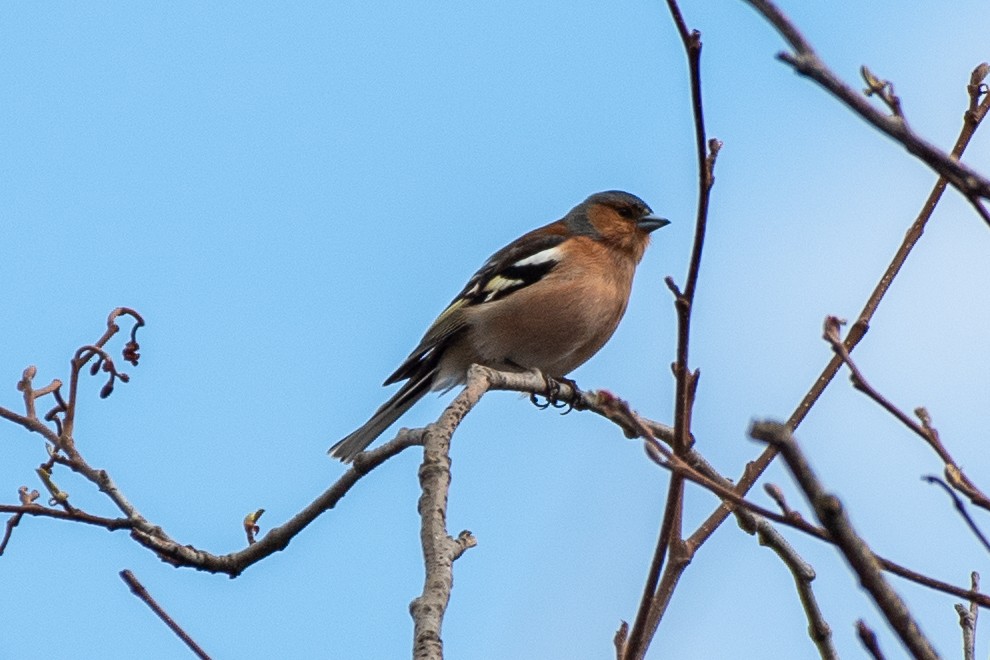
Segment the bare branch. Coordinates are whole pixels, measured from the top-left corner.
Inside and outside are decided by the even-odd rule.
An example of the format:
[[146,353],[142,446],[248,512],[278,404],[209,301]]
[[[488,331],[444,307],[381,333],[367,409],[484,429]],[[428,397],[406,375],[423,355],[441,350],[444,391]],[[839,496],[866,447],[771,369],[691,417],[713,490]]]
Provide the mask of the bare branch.
[[[676,0],[667,0],[667,6],[682,42],[688,61],[698,174],[698,200],[693,244],[685,286],[682,293],[670,277],[666,278],[667,286],[674,292],[678,323],[677,355],[673,368],[676,384],[674,416],[674,453],[681,457],[692,444],[691,419],[699,373],[689,368],[690,331],[692,308],[699,276],[707,225],[711,190],[714,184],[714,166],[722,143],[716,139],[708,140],[705,124],[701,76],[701,33],[696,30],[689,30]],[[639,607],[624,649],[624,658],[639,660],[645,655],[671,593],[658,591],[665,556],[670,552],[675,561],[667,565],[667,571],[682,572],[690,560],[689,552],[682,539],[683,479],[675,472],[669,485],[657,543],[647,575]],[[667,580],[664,584],[673,587],[677,580]]]
[[[964,660],[975,660],[975,644],[976,628],[979,611],[978,607],[975,602],[971,602],[968,609],[961,604],[956,604],[955,608],[959,617],[960,626],[962,630]],[[979,589],[979,574],[975,571],[971,573],[971,583],[974,590]]]
[[[154,551],[164,560],[177,566],[191,566],[200,570],[238,575],[250,565],[287,546],[290,540],[320,514],[334,506],[359,479],[386,460],[411,446],[422,444],[431,430],[402,431],[394,440],[357,457],[349,470],[338,481],[292,519],[242,550],[231,554],[218,556],[178,543],[144,518],[122,493],[106,471],[93,468],[82,458],[73,443],[65,448],[65,456],[55,451],[46,466],[65,465],[98,486],[125,513],[125,518],[101,518],[76,509],[63,510],[41,507],[29,502],[18,507],[1,505],[0,512],[14,514],[18,522],[25,515],[48,517],[100,526],[110,530],[129,528],[134,539]],[[657,437],[673,445],[677,436],[672,428],[641,417],[631,410],[624,401],[605,391],[585,393],[564,381],[553,395],[580,410],[592,410],[620,426],[628,437],[642,437],[655,459],[663,459],[678,474],[698,482],[735,505],[751,508],[769,518],[792,524],[794,516],[775,514],[746,502],[732,490],[732,486],[689,446],[683,460],[658,443]],[[447,444],[457,424],[488,389],[508,389],[548,395],[548,383],[532,374],[504,373],[477,366],[471,369],[468,386],[445,411],[433,432],[442,431],[438,437]],[[969,598],[983,606],[990,600],[986,596],[932,580],[884,560],[884,569],[945,591]],[[443,561],[429,563],[449,571],[449,565],[476,541],[465,531],[456,540],[446,536],[440,552],[430,551],[434,557],[443,557]],[[449,582],[436,578],[435,570],[429,569],[424,595],[449,594]],[[7,411],[14,421],[51,439],[52,431],[36,420]],[[658,589],[670,594],[681,569],[665,576]],[[674,556],[686,565],[691,549],[679,548]],[[431,486],[424,494],[432,503],[441,491]],[[423,469],[424,476],[430,480],[445,470]],[[437,623],[436,631],[438,640],[441,612],[429,614]],[[8,520],[7,538],[16,523]],[[441,584],[440,591],[431,591],[429,585]],[[738,515],[754,516],[740,508]],[[418,598],[412,609],[425,602]],[[822,627],[814,637],[820,642]],[[51,385],[48,390],[57,394],[57,387]],[[436,528],[433,522],[423,530]],[[818,536],[828,536],[818,529]],[[629,652],[623,641],[623,651]]]
[[777,530],[764,518],[757,516],[752,516],[756,526],[751,531],[744,526],[744,518],[740,516],[740,526],[749,533],[757,535],[760,544],[774,551],[792,574],[799,597],[809,623],[808,632],[820,655],[823,660],[836,660],[839,656],[832,642],[832,632],[817,602],[812,586],[816,574],[812,566],[806,562]]
[[46,418],[56,419],[59,413],[63,415],[59,425],[60,449],[71,448],[73,442],[72,435],[74,428],[79,376],[82,369],[93,357],[98,358],[91,370],[91,376],[101,370],[108,374],[108,379],[100,393],[101,398],[105,398],[112,393],[115,381],[129,382],[128,374],[118,372],[110,355],[104,348],[109,340],[120,330],[115,320],[123,316],[130,316],[134,321],[129,340],[122,351],[123,359],[136,367],[139,357],[139,346],[136,340],[137,329],[146,324],[140,314],[130,308],[118,307],[108,315],[105,333],[93,344],[84,346],[77,350],[70,364],[69,397],[67,402],[61,400],[58,389],[53,391],[59,405],[47,414]]
[[[792,527],[826,542],[835,543],[827,531],[804,520],[797,512],[789,511],[782,516],[746,500],[736,493],[733,483],[720,474],[693,448],[688,450],[685,459],[681,459],[655,441],[653,431],[672,445],[672,429],[639,416],[630,410],[625,402],[606,392],[583,393],[567,383],[558,394],[558,398],[571,403],[581,410],[590,409],[612,420],[630,435],[630,429],[644,438],[648,456],[660,466],[675,472],[707,489],[725,501],[730,510],[740,517],[743,529],[754,529],[760,516]],[[877,556],[877,560],[883,570],[926,587],[977,602],[982,607],[990,607],[990,596],[955,586],[914,571],[883,557]],[[489,389],[513,389],[543,393],[546,381],[531,374],[503,373],[475,365],[471,370],[493,384]],[[678,561],[688,561],[694,550],[685,542],[676,555]],[[658,590],[667,590],[662,581]],[[666,573],[664,579],[676,579]]]
[[[424,430],[403,430],[391,441],[357,456],[348,471],[311,503],[284,524],[271,530],[258,541],[239,551],[225,555],[216,555],[173,540],[160,528],[145,520],[122,494],[105,471],[79,465],[56,453],[48,462],[68,465],[96,483],[115,500],[128,518],[103,518],[75,509],[71,512],[29,504],[22,506],[0,505],[0,513],[54,518],[71,522],[81,522],[110,530],[129,529],[134,539],[174,566],[227,574],[234,578],[255,563],[286,547],[293,537],[324,512],[334,507],[353,485],[379,465],[410,447],[423,444]],[[645,418],[632,411],[625,401],[606,391],[581,391],[568,382],[561,382],[555,397],[577,409],[591,411],[613,422],[630,438],[642,438],[660,464],[703,486],[732,504],[738,515],[755,515],[789,525],[815,537],[831,542],[826,532],[792,514],[780,515],[748,502],[736,493],[733,483],[720,474],[695,449],[689,449],[682,461],[660,445],[658,440],[673,445],[674,432],[671,427]],[[503,390],[549,394],[547,382],[534,374],[501,372],[474,365],[468,379],[473,383],[480,382],[486,390]],[[884,570],[932,589],[976,602],[982,607],[990,607],[990,597],[915,572],[889,560],[878,558]],[[687,560],[694,548],[684,543],[679,560]],[[8,521],[8,535],[15,525]],[[464,545],[459,542],[458,551],[463,552]]]
[[894,112],[888,115],[880,111],[856,90],[842,81],[820,58],[811,45],[776,5],[769,0],[744,0],[773,25],[789,45],[793,51],[779,53],[777,58],[790,65],[797,73],[815,81],[868,123],[898,142],[956,188],[974,207],[984,221],[990,224],[990,215],[980,200],[990,200],[990,180],[930,143],[910,129],[900,113],[899,100],[895,105],[884,99]]
[[143,585],[137,579],[130,570],[125,569],[118,574],[128,586],[132,593],[145,603],[189,648],[200,660],[210,660],[210,656],[190,637],[154,599]]
[[126,518],[108,518],[89,514],[77,508],[70,512],[60,509],[44,507],[37,504],[19,505],[8,505],[0,504],[0,513],[11,513],[17,516],[45,517],[63,521],[74,522],[100,527],[110,531],[125,529],[130,529],[134,527],[134,522]]
[[21,380],[17,384],[17,389],[22,392],[25,405],[25,411],[28,418],[33,419],[37,419],[36,409],[35,400],[58,391],[62,384],[60,380],[55,379],[48,385],[37,390],[33,389],[33,380],[37,373],[37,368],[33,364],[24,370]]
[[954,606],[959,618],[959,623],[962,630],[963,652],[963,656],[964,660],[975,660],[975,654],[974,650],[975,644],[975,622],[971,614],[967,608],[959,603]]
[[792,510],[788,504],[782,490],[777,485],[770,483],[764,484],[764,490],[774,501],[786,517],[800,517],[800,513]]
[[886,660],[880,648],[876,636],[873,630],[869,628],[863,619],[859,619],[856,623],[857,634],[864,647],[875,660]]
[[954,507],[967,524],[971,531],[978,539],[987,551],[990,552],[990,542],[982,532],[977,525],[966,509],[964,503],[947,483],[937,477],[930,475],[922,476],[922,480],[930,484],[935,484],[941,487],[949,496],[953,500]]
[[414,623],[414,642],[413,657],[417,660],[443,660],[441,628],[453,585],[453,563],[466,549],[476,545],[476,541],[469,531],[462,531],[456,540],[448,534],[446,526],[447,501],[451,477],[449,448],[452,436],[462,419],[487,391],[488,384],[482,371],[472,369],[466,387],[444,411],[437,423],[427,427],[424,436],[424,458],[419,470],[419,478],[422,490],[418,508],[421,518],[421,542],[424,556],[425,576],[423,591],[409,606]]
[[677,555],[676,565],[680,571],[690,561],[683,551],[683,542],[679,534],[683,499],[683,478],[674,472],[668,488],[667,498],[656,545],[641,600],[631,634],[625,648],[625,659],[642,660],[656,628],[651,624],[655,617],[658,624],[662,611],[656,609],[657,591],[661,581],[661,571],[668,553]]
[[856,532],[848,518],[839,499],[825,490],[792,436],[789,428],[784,424],[772,422],[754,422],[749,433],[753,438],[776,444],[787,465],[822,524],[827,530],[856,574],[902,642],[915,658],[933,660],[939,657],[929,641],[921,631],[906,605],[884,578],[881,567],[870,547]]
[[23,516],[23,512],[17,512],[7,520],[3,537],[0,540],[0,556],[2,556],[9,542],[13,532],[13,529],[18,526]]
[[0,406],[0,417],[20,426],[27,430],[41,435],[54,446],[57,446],[59,441],[58,434],[53,431],[42,422],[35,417],[24,416],[6,408]]
[[[941,176],[934,186],[917,217],[907,231],[901,244],[868,298],[855,323],[851,326],[844,343],[850,354],[868,331],[873,316],[900,270],[921,236],[945,190],[948,180]],[[982,82],[990,69],[985,63],[973,70],[967,89],[970,102],[963,116],[963,125],[950,155],[956,159],[960,158],[990,109],[990,95],[986,94]],[[842,364],[841,356],[834,355],[787,420],[787,425],[792,431],[796,430],[836,375]],[[766,448],[758,458],[748,464],[736,487],[738,494],[746,494],[778,454],[777,448],[771,445]],[[688,544],[698,547],[723,523],[730,513],[728,508],[721,506],[712,513],[688,539]],[[803,41],[803,37],[796,32],[785,38]],[[784,23],[781,28],[786,30],[790,23]]]
[[[941,441],[938,433],[931,423],[931,418],[926,408],[916,408],[915,413],[921,421],[917,423],[905,412],[900,409],[869,384],[849,353],[839,334],[839,328],[844,322],[836,317],[830,316],[825,319],[823,336],[841,360],[849,369],[854,387],[865,394],[925,441],[938,455],[945,465],[945,475],[954,488],[962,492],[977,506],[990,511],[990,500],[963,472]],[[983,536],[972,526],[978,536]]]
[[[657,453],[647,453],[659,466],[680,474],[686,479],[703,487],[724,501],[724,505],[740,519],[740,526],[748,532],[756,527],[758,518],[764,518],[793,528],[832,545],[836,543],[827,530],[812,524],[795,511],[789,510],[782,515],[769,510],[750,501],[737,494],[733,483],[720,474],[699,454],[693,449],[689,450],[684,461],[670,451],[652,444],[647,440],[646,446]],[[944,582],[914,571],[876,554],[877,560],[883,570],[920,585],[948,594],[972,600],[982,607],[990,608],[990,596]],[[680,550],[682,560],[689,560],[697,548],[692,548],[690,538]]]
[[423,445],[423,430],[402,430],[396,438],[372,450],[364,452],[355,459],[351,466],[338,480],[298,513],[280,526],[273,528],[255,543],[239,551],[225,555],[214,555],[177,542],[166,536],[160,528],[134,528],[131,536],[138,542],[158,554],[161,559],[177,567],[186,566],[213,573],[225,573],[234,578],[252,565],[272,554],[285,549],[293,538],[324,512],[334,507],[361,478],[386,461],[412,446]]
[[622,621],[615,634],[613,641],[616,652],[616,660],[623,660],[626,653],[629,625],[626,621]]

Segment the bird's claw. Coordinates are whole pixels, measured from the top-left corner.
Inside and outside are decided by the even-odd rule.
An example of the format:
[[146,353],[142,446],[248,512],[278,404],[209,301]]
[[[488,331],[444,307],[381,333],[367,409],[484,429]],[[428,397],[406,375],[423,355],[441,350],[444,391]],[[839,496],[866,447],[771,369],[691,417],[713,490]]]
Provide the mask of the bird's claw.
[[569,401],[560,401],[558,398],[561,388],[561,383],[566,384],[576,393],[577,389],[576,383],[572,380],[564,378],[556,379],[547,375],[543,375],[546,387],[545,403],[540,403],[535,393],[530,393],[530,400],[532,404],[541,410],[544,410],[551,406],[556,409],[567,408],[560,414],[564,415],[570,412],[574,409],[573,403]]
[[540,403],[535,393],[530,393],[529,399],[534,406],[541,410],[545,410],[547,408],[551,405],[549,399],[548,399],[546,403]]

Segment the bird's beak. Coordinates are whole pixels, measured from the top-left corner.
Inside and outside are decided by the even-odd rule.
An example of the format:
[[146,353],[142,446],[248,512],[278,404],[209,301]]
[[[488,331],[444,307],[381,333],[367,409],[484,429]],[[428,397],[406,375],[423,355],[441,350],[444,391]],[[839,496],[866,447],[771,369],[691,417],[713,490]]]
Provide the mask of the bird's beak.
[[660,217],[653,213],[651,213],[637,220],[637,227],[644,232],[649,233],[670,224],[669,220]]

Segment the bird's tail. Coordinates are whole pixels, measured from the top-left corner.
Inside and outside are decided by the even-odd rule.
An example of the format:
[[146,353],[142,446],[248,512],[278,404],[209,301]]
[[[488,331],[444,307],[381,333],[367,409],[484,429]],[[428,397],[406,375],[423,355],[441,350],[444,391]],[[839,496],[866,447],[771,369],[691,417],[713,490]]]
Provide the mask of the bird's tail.
[[378,409],[366,423],[331,447],[328,454],[346,463],[351,462],[356,455],[360,453],[431,389],[436,373],[435,368],[408,381],[384,404]]

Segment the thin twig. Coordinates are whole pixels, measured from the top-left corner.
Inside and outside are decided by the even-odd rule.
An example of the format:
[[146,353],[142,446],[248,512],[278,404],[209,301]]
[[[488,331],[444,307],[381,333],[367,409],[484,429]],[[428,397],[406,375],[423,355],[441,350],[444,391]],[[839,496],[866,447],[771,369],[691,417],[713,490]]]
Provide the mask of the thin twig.
[[823,336],[850,371],[850,378],[855,388],[865,394],[926,442],[933,449],[943,462],[946,475],[953,487],[962,492],[977,506],[990,511],[990,500],[965,474],[955,461],[940,439],[938,432],[931,423],[931,418],[927,410],[919,407],[914,411],[921,423],[916,421],[890,401],[868,382],[862,372],[852,358],[845,344],[841,341],[839,329],[844,322],[836,317],[830,316],[825,319]]
[[4,407],[0,406],[0,417],[20,426],[27,430],[41,435],[50,443],[54,446],[58,446],[59,438],[58,434],[51,429],[38,419],[22,415]]
[[[693,245],[685,285],[682,293],[670,278],[665,281],[674,294],[678,323],[677,355],[673,368],[676,383],[674,415],[674,453],[681,456],[691,445],[691,418],[699,373],[689,369],[690,330],[692,310],[699,276],[707,225],[711,190],[714,184],[714,166],[721,144],[718,140],[708,140],[705,127],[701,74],[701,34],[696,30],[689,30],[676,0],[667,0],[667,5],[683,45],[688,61],[698,174],[698,198]],[[638,610],[625,647],[625,659],[639,660],[645,655],[671,593],[658,591],[665,556],[676,550],[678,561],[668,564],[667,571],[682,572],[691,559],[682,538],[683,481],[675,472],[669,485],[657,543],[647,576]]]
[[625,658],[626,650],[626,645],[628,637],[629,625],[626,621],[622,621],[614,636],[613,643],[616,654],[616,660],[622,660]]
[[[686,479],[701,486],[723,500],[726,506],[740,518],[743,530],[755,529],[756,521],[746,519],[751,515],[764,518],[793,528],[832,545],[837,543],[825,528],[816,526],[794,511],[783,514],[776,513],[747,500],[736,493],[731,482],[719,473],[701,456],[693,449],[689,450],[686,460],[680,459],[667,449],[648,444],[653,450],[647,453],[658,465],[681,475]],[[950,595],[973,600],[983,607],[990,608],[990,596],[962,588],[930,577],[912,570],[876,554],[877,560],[883,570],[915,583]]]
[[[945,190],[947,183],[946,177],[939,177],[917,217],[907,231],[902,242],[868,298],[855,323],[851,326],[844,343],[848,351],[852,352],[866,334],[875,313],[900,270],[921,236]],[[963,114],[963,125],[951,152],[952,158],[960,158],[990,109],[990,94],[986,94],[984,80],[990,70],[986,64],[981,64],[972,71],[967,90],[969,100],[967,109]],[[841,356],[834,355],[787,420],[787,425],[793,432],[797,429],[837,374],[842,364]],[[748,463],[736,486],[737,493],[746,494],[778,454],[777,448],[770,445],[755,460]],[[730,509],[720,505],[696,530],[687,540],[689,546],[698,548],[714,533],[730,514]],[[802,36],[795,30],[791,38],[804,40]]]
[[200,660],[210,660],[210,656],[190,637],[154,599],[143,585],[137,579],[130,570],[126,569],[118,573],[128,586],[132,593],[145,603],[189,648]]
[[921,478],[927,483],[939,485],[949,496],[953,500],[954,507],[963,518],[970,530],[978,539],[987,551],[990,552],[990,542],[982,532],[977,525],[966,509],[964,503],[958,496],[950,486],[941,479],[932,475],[926,475]]
[[[18,511],[8,519],[5,527],[5,531],[2,539],[0,539],[0,556],[2,556],[10,540],[14,528],[18,526],[24,515],[24,511]],[[21,486],[18,490],[19,499],[22,507],[33,507],[40,496],[39,490],[30,490],[25,486]]]
[[[974,647],[975,647],[976,625],[977,627],[979,612],[979,604],[971,598],[969,604],[969,609],[972,616],[973,638]],[[971,590],[975,592],[979,590],[980,584],[980,574],[974,570],[971,574]]]
[[[78,382],[81,370],[94,356],[98,359],[91,372],[94,376],[99,369],[109,374],[109,378],[100,393],[102,399],[107,397],[112,391],[115,380],[129,381],[127,374],[118,372],[110,355],[104,350],[104,346],[120,329],[116,322],[119,317],[130,316],[134,321],[129,340],[122,351],[124,360],[137,366],[139,356],[136,335],[138,329],[146,324],[140,314],[130,308],[118,307],[109,314],[104,333],[94,344],[84,346],[78,349],[70,363],[69,398],[67,402],[62,401],[57,389],[53,392],[59,403],[57,410],[63,414],[59,428],[60,449],[71,449],[73,444],[73,435],[78,389]],[[52,418],[58,414],[48,413]]]
[[423,442],[423,430],[402,431],[396,438],[372,450],[364,452],[355,459],[348,470],[332,485],[294,516],[281,525],[271,529],[254,543],[236,552],[224,555],[215,555],[178,542],[168,537],[157,527],[157,535],[143,527],[132,531],[132,537],[139,543],[152,550],[163,560],[175,566],[186,566],[213,573],[223,573],[235,577],[254,564],[268,556],[285,549],[292,539],[323,513],[334,507],[360,479],[389,459],[413,446],[421,446]]
[[764,484],[764,490],[774,501],[781,510],[782,514],[788,517],[792,517],[796,516],[800,517],[799,513],[791,509],[787,502],[782,490],[776,484],[770,483]]
[[856,623],[857,634],[864,647],[874,660],[885,660],[885,657],[880,648],[875,632],[860,618]]
[[820,657],[824,660],[834,660],[840,657],[832,641],[832,632],[819,606],[812,587],[816,574],[812,566],[806,562],[778,531],[764,518],[752,515],[754,526],[751,530],[743,525],[744,518],[740,516],[740,526],[749,533],[757,535],[760,544],[769,548],[775,552],[791,573],[808,622],[808,633],[819,652]]
[[21,516],[25,515],[37,517],[45,517],[70,522],[75,522],[100,527],[110,531],[125,529],[130,529],[134,527],[134,522],[126,518],[110,518],[89,514],[79,509],[74,509],[70,512],[65,510],[41,506],[37,504],[21,505],[8,505],[0,504],[0,513],[10,513]]
[[980,200],[990,200],[990,180],[933,145],[909,128],[903,117],[895,113],[888,115],[878,109],[860,92],[844,82],[822,61],[811,45],[794,25],[771,0],[744,0],[773,25],[793,51],[779,53],[777,58],[789,65],[798,73],[815,81],[868,123],[898,142],[956,188],[974,207],[984,222],[990,224],[990,215]]
[[754,422],[749,433],[755,439],[776,444],[788,468],[801,488],[819,520],[836,542],[837,546],[892,628],[912,655],[921,660],[936,660],[939,656],[923,633],[904,602],[887,582],[875,555],[867,544],[855,531],[839,499],[826,491],[785,424],[770,422]]
[[3,537],[0,540],[0,556],[2,556],[10,540],[14,528],[18,526],[24,516],[23,512],[17,512],[7,520]]
[[990,609],[990,596],[962,588],[943,581],[938,580],[912,570],[893,562],[878,555],[877,559],[883,569],[888,572],[918,584],[947,594],[969,599],[977,603],[982,607]]
[[959,617],[959,624],[962,630],[963,656],[963,660],[975,660],[975,629],[973,618],[967,607],[956,603],[954,607]]
[[625,645],[625,659],[641,660],[650,643],[646,636],[652,637],[649,627],[649,616],[655,600],[657,588],[661,581],[661,573],[667,553],[672,551],[670,546],[681,543],[679,531],[683,499],[683,477],[675,472],[671,477],[657,542],[648,572],[641,600],[630,636]]

